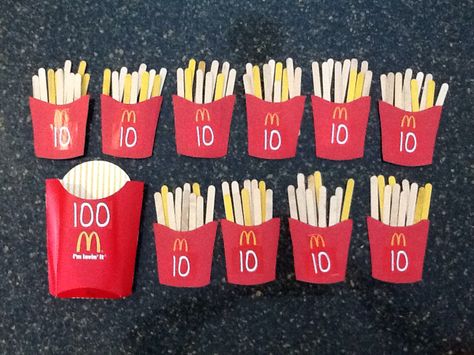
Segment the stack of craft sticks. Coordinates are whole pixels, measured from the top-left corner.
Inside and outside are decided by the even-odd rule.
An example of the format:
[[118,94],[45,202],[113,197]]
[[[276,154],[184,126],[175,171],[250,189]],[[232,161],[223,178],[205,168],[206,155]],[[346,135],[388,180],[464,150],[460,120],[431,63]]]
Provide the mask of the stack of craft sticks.
[[213,221],[215,198],[215,187],[212,185],[208,186],[206,203],[204,206],[204,197],[201,195],[200,186],[197,182],[192,184],[187,183],[182,187],[177,187],[174,194],[170,192],[167,186],[163,185],[160,192],[156,192],[154,195],[157,218],[157,222],[170,228],[177,231],[191,231]]
[[370,180],[371,192],[371,217],[391,226],[409,226],[422,220],[428,219],[432,189],[432,185],[429,183],[424,186],[419,188],[417,183],[410,184],[408,180],[404,179],[400,186],[392,175],[388,179],[388,184],[386,185],[384,176],[380,175],[378,176],[372,176]]
[[246,72],[243,77],[245,93],[250,94],[269,102],[283,102],[287,100],[301,95],[301,84],[302,70],[300,67],[294,68],[294,64],[292,58],[286,59],[286,67],[284,68],[282,62],[276,62],[272,59],[268,63],[264,64],[262,69],[263,73],[263,87],[262,85],[260,69],[258,65],[246,64]]
[[153,97],[161,95],[167,72],[166,68],[161,68],[158,74],[155,69],[147,70],[147,65],[143,63],[139,67],[138,71],[134,71],[129,73],[127,67],[121,67],[120,72],[116,71],[111,72],[110,68],[105,68],[103,76],[103,81],[102,94],[110,96],[115,100],[127,104],[135,104],[138,102],[142,102]]
[[266,185],[264,181],[250,180],[248,179],[244,181],[244,186],[241,190],[238,181],[233,181],[230,186],[228,182],[222,182],[222,190],[225,212],[226,220],[242,225],[249,226],[254,226],[259,225],[273,218],[273,191],[270,189],[266,189]]
[[199,61],[196,69],[196,59],[190,59],[187,69],[178,68],[177,73],[177,95],[198,104],[207,103],[218,100],[224,97],[233,95],[236,76],[236,69],[230,69],[230,64],[227,62],[222,63],[221,72],[219,72],[219,62],[216,60],[212,61],[210,69],[207,73],[205,61]]
[[[354,187],[354,181],[352,178],[347,180],[345,195],[342,187],[336,187],[335,194],[330,197],[329,210],[327,212],[327,190],[322,181],[321,173],[317,170],[315,173],[305,178],[304,174],[299,173],[297,176],[297,185],[296,189],[293,185],[288,186],[288,196],[290,211],[290,217],[312,226],[325,227],[334,225],[349,218],[351,204]],[[329,219],[327,220],[328,212],[329,212]]]
[[331,58],[321,64],[321,72],[319,62],[313,61],[312,68],[314,95],[322,98],[328,101],[332,101],[336,103],[341,103],[350,102],[364,96],[369,96],[370,92],[372,77],[372,71],[368,70],[368,61],[362,61],[359,71],[358,66],[358,60],[354,58],[350,60],[346,58],[343,62],[335,61]]
[[45,68],[40,68],[37,75],[32,76],[33,96],[35,98],[53,104],[61,105],[70,103],[78,99],[82,96],[87,95],[88,87],[90,79],[90,74],[85,73],[87,64],[85,61],[80,61],[77,73],[72,73],[72,62],[69,60],[65,60],[64,68],[60,68],[56,70],[52,69],[45,70]]
[[415,112],[429,108],[434,105],[439,106],[443,106],[449,87],[447,83],[442,84],[435,103],[434,104],[435,92],[435,83],[432,74],[425,75],[419,71],[413,79],[413,70],[409,68],[405,72],[404,76],[399,72],[395,73],[382,74],[380,78],[382,98],[383,101],[398,108],[406,111]]

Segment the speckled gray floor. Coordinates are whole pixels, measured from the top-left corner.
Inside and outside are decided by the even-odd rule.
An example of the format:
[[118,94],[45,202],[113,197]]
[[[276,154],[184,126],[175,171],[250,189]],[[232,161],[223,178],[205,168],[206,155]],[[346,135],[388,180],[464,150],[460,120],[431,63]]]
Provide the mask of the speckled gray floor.
[[[40,2],[3,0],[0,4],[0,228],[0,353],[145,353],[149,352],[244,353],[443,353],[474,352],[473,275],[473,115],[472,111],[473,1],[360,1],[355,2],[207,1],[90,1]],[[147,182],[133,296],[117,301],[57,300],[48,295],[44,219],[44,178],[60,177],[79,161],[101,158],[99,96],[103,67],[138,66],[141,61],[154,67],[165,66],[170,72],[164,87],[164,101],[153,158],[142,160],[121,160],[104,157],[122,166],[132,178]],[[450,82],[450,90],[443,113],[433,166],[413,170],[380,162],[378,114],[373,100],[364,159],[341,163],[315,159],[309,99],[307,103],[296,159],[284,161],[262,161],[246,156],[245,108],[240,77],[247,61],[255,62],[292,56],[303,69],[303,93],[311,91],[310,62],[314,59],[355,57],[368,60],[374,73],[373,99],[380,97],[378,79],[380,73],[409,67],[434,74],[436,80]],[[276,282],[259,287],[238,287],[226,284],[222,239],[217,238],[211,286],[194,290],[168,288],[158,285],[152,228],[154,213],[152,195],[164,182],[172,187],[190,180],[218,184],[224,179],[242,179],[249,176],[266,179],[275,190],[275,213],[283,217]],[[355,223],[346,283],[330,286],[316,286],[295,282],[286,218],[288,214],[284,187],[295,180],[296,171],[308,173],[320,168],[331,189],[350,176],[357,177],[353,213]],[[423,282],[415,285],[389,285],[371,279],[365,216],[368,212],[368,176],[380,173],[421,182],[432,181],[434,187],[429,241]],[[228,157],[218,160],[198,160],[177,156],[175,150],[171,95],[175,90],[175,69],[190,58],[229,60],[238,70],[237,97]],[[33,154],[31,121],[28,105],[31,75],[41,66],[57,67],[67,58],[88,60],[93,95],[86,158],[68,161],[37,160]],[[223,217],[223,209],[218,199],[217,216]]]

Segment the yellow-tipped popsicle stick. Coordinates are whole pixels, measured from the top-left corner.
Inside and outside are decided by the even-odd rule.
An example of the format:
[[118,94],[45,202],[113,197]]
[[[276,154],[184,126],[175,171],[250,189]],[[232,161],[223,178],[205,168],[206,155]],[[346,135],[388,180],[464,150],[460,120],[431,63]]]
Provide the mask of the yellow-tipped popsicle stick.
[[88,88],[90,80],[90,75],[89,73],[85,73],[82,79],[81,88],[81,96],[83,96],[87,95]]
[[87,64],[86,61],[82,60],[83,61],[80,61],[78,68],[78,73],[82,76],[84,76],[86,69]]
[[281,102],[287,101],[288,99],[289,94],[288,77],[288,73],[287,68],[285,68],[283,69],[282,78],[282,85]]
[[107,67],[104,71],[103,77],[102,94],[110,96],[111,78],[111,70],[108,68]]
[[244,187],[241,191],[242,203],[243,212],[244,216],[244,223],[247,227],[248,226],[252,225],[250,201],[250,193],[248,189]]
[[143,102],[143,101],[147,100],[148,96],[149,75],[149,72],[145,71],[142,74],[140,86],[139,102]]
[[193,76],[190,68],[189,67],[185,69],[185,98],[190,101],[193,101],[193,96],[192,92],[193,84]]
[[429,215],[430,204],[432,189],[432,185],[429,183],[424,186],[424,193],[422,207],[421,216],[420,220],[427,220]]
[[349,217],[351,204],[353,193],[355,183],[354,179],[351,178],[347,181],[343,204],[341,217],[341,221],[346,221]]
[[259,186],[261,205],[261,212],[262,222],[265,222],[266,220],[266,185],[264,181],[259,181],[258,188]]
[[354,99],[357,99],[361,97],[362,95],[363,88],[364,84],[365,75],[363,72],[359,72],[357,76],[356,83],[355,91],[354,95]]
[[356,85],[357,79],[357,71],[353,69],[350,71],[348,88],[347,97],[347,101],[345,102],[350,102],[354,100],[355,94]]
[[419,104],[418,95],[418,83],[416,79],[412,79],[411,82],[411,96],[412,108],[412,112],[418,112],[420,108]]
[[47,73],[48,85],[48,99],[49,103],[56,104],[56,94],[55,75],[55,71],[52,69],[48,69]]
[[[191,89],[192,87],[195,75],[196,69],[196,60],[192,58],[191,58],[188,64],[188,67],[191,74]],[[192,89],[191,90],[192,92]]]
[[192,186],[192,192],[197,196],[201,196],[200,186],[199,183],[193,183]]
[[224,75],[223,73],[219,73],[217,76],[214,99],[216,101],[222,98],[223,97],[224,87]]
[[161,76],[158,74],[156,74],[154,79],[153,84],[151,95],[151,97],[155,97],[160,95],[161,81]]
[[317,170],[314,174],[314,181],[316,198],[316,202],[320,203],[319,202],[320,192],[320,188],[322,185],[322,177],[320,172],[318,171]]
[[205,71],[206,67],[206,62],[204,61],[199,61],[198,66],[198,70],[202,70],[203,73],[207,72]]
[[[132,75],[129,73],[127,73],[125,77],[124,87],[123,102],[127,104],[129,104],[130,103],[131,93]],[[163,201],[165,200],[165,196],[162,194]],[[166,211],[166,207],[164,210]]]
[[[162,198],[163,208],[165,223],[166,226],[169,226],[168,204],[168,194],[169,190],[167,186],[165,185],[164,184],[161,188],[161,192]],[[131,74],[126,74],[129,75]]]
[[423,209],[423,204],[425,188],[424,187],[420,187],[418,191],[418,193],[415,210],[415,214],[414,223],[418,223],[421,219],[421,217]]
[[260,70],[258,66],[259,65],[254,65],[252,69],[253,74],[253,78],[254,96],[255,96],[261,99],[262,97],[262,93],[260,75]]
[[391,186],[395,185],[396,184],[396,180],[394,176],[389,176],[388,180],[388,184]]
[[428,89],[426,103],[426,108],[430,108],[432,107],[434,103],[435,87],[435,82],[432,80],[431,79],[428,83]]
[[382,219],[383,212],[384,198],[385,183],[385,179],[383,175],[379,175],[377,178],[378,182],[378,191],[380,210],[380,219]]

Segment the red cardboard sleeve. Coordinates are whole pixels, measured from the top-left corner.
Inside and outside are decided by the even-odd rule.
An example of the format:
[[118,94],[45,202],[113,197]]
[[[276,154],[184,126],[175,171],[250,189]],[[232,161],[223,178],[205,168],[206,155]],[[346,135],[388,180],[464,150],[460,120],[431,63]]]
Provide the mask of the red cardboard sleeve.
[[383,161],[404,166],[419,166],[430,165],[432,161],[437,133],[442,111],[442,106],[435,106],[425,110],[416,112],[410,112],[402,110],[383,101],[379,101],[379,109],[381,125]]
[[202,287],[208,285],[210,282],[213,252],[217,226],[217,222],[213,221],[201,227],[191,231],[181,232],[173,230],[165,226],[158,224],[154,224],[154,230],[158,269],[159,282],[164,285],[179,287]]
[[58,179],[47,179],[46,186],[47,252],[48,256],[49,291],[54,296],[62,298],[120,298],[128,296],[132,293],[132,287],[138,238],[144,183],[136,181],[127,182],[117,193],[102,199],[81,199],[69,193]]
[[336,103],[328,101],[316,96],[312,96],[313,119],[315,132],[316,152],[316,156],[320,158],[335,160],[346,160],[362,158],[364,154],[364,147],[371,100],[369,96],[363,97],[348,103]]
[[89,102],[89,95],[86,95],[71,103],[63,105],[57,105],[46,102],[30,97],[30,106],[33,128],[33,134],[35,154],[38,158],[57,159],[68,159],[78,157],[84,154],[85,139]]
[[228,283],[243,285],[256,285],[266,283],[274,280],[276,276],[276,261],[278,246],[280,222],[280,218],[274,218],[258,226],[244,226],[225,220],[221,220],[221,224],[223,236],[225,253],[227,276]]
[[223,157],[227,154],[229,135],[235,98],[234,94],[206,104],[198,104],[173,94],[173,104],[175,119],[175,132],[177,152],[182,155],[199,158],[218,158]]
[[389,226],[381,222],[370,217],[367,217],[368,230],[373,278],[383,281],[393,283],[412,283],[421,281],[422,275],[429,228],[429,220],[423,220],[413,225],[404,227],[397,227]]
[[248,94],[246,96],[246,105],[248,129],[248,152],[250,156],[266,159],[282,159],[291,158],[295,156],[302,117],[304,109],[305,96],[299,96],[280,103],[268,102]]
[[162,96],[153,97],[145,101],[134,104],[126,104],[118,101],[107,95],[101,94],[102,141],[102,150],[104,154],[124,158],[146,158],[152,155],[156,132],[162,101]]
[[348,254],[352,230],[352,220],[347,220],[339,223],[333,226],[324,228],[311,226],[305,223],[290,218],[289,223],[293,248],[293,252],[296,278],[298,280],[310,283],[327,284],[341,282],[345,280]]

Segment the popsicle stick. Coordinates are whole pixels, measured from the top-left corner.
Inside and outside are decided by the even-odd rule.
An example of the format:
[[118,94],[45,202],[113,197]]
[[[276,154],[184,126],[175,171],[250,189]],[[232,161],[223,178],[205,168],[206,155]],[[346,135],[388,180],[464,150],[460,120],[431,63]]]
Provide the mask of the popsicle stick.
[[207,192],[206,207],[205,222],[206,224],[212,222],[214,219],[215,196],[215,187],[211,184],[208,188]]
[[273,217],[273,190],[269,189],[267,189],[266,192],[266,204],[265,221],[268,221],[272,219]]
[[235,83],[236,75],[236,71],[235,69],[231,69],[229,72],[229,74],[226,86],[225,96],[229,96],[233,95]]
[[[152,94],[155,83],[156,71],[155,69],[151,69],[149,72],[149,79],[147,95],[147,99],[153,97]],[[159,90],[159,86],[157,86],[158,91]],[[155,96],[157,96],[156,94]]]
[[219,67],[219,63],[217,60],[213,60],[211,64],[211,68],[210,71],[212,75],[212,88],[211,92],[214,93],[215,89],[218,72]]
[[184,72],[182,68],[178,68],[177,71],[177,95],[184,98],[185,97],[184,80]]
[[318,221],[319,227],[326,227],[327,225],[327,214],[326,209],[327,191],[325,186],[321,186],[319,189],[318,208]]
[[[410,185],[408,180],[407,179],[403,179],[402,182],[402,191],[410,191]],[[408,196],[407,197],[408,199]]]
[[240,225],[244,225],[244,220],[242,206],[242,202],[240,194],[240,189],[239,185],[237,181],[233,181],[231,184],[231,188],[233,204],[233,208],[235,217],[235,222]]
[[416,79],[417,83],[417,95],[416,93],[417,101],[420,97],[421,89],[423,85],[424,72],[418,72],[415,79]]
[[312,226],[316,226],[316,214],[315,209],[316,209],[314,196],[313,194],[313,190],[309,188],[307,188],[305,194],[306,192],[306,208],[308,220],[308,224]]
[[181,220],[181,231],[188,231],[189,229],[189,215],[190,201],[191,187],[189,183],[185,183],[183,187],[182,207]]
[[176,227],[175,206],[174,205],[173,195],[172,192],[168,192],[167,195],[167,210],[169,227],[174,230],[177,230]]
[[44,68],[40,68],[38,71],[39,82],[40,86],[40,99],[45,102],[48,102],[48,95],[47,80],[46,71]]
[[159,92],[157,96],[161,96],[162,95],[164,83],[167,75],[167,69],[165,68],[161,68],[159,73],[160,81],[160,85]]
[[78,67],[78,72],[76,72],[82,76],[85,74],[87,64],[86,61],[82,60],[81,60]]
[[413,73],[412,69],[408,68],[405,72],[403,84],[403,91],[404,109],[407,111],[412,111],[411,98],[411,82]]
[[418,191],[418,184],[412,182],[409,192],[407,205],[406,222],[406,226],[410,226],[414,223],[415,215],[415,211],[417,199]]
[[342,70],[342,80],[341,91],[340,95],[343,103],[345,101],[347,93],[347,87],[348,85],[350,72],[351,62],[349,59],[345,59],[343,63]]
[[296,96],[295,91],[294,93],[295,87],[295,74],[294,63],[292,58],[287,58],[286,61],[286,66],[288,78],[289,97],[292,98]]
[[427,74],[425,77],[424,82],[421,99],[420,102],[420,110],[422,110],[426,109],[426,103],[428,91],[428,82],[432,80],[433,78],[432,74]]
[[257,180],[252,180],[252,193],[253,215],[253,224],[255,225],[259,225],[262,223],[261,206],[261,200],[259,188]]
[[396,184],[396,180],[394,176],[389,176],[388,180],[388,184],[392,186]]
[[164,184],[161,188],[161,194],[162,198],[164,215],[165,225],[169,227],[170,227],[169,215],[168,202],[168,193],[169,191],[167,186],[165,185]]
[[[192,58],[189,61],[187,69],[189,69],[189,83],[187,84],[185,83],[185,91],[186,89],[186,85],[191,85],[190,86],[190,90],[191,92],[190,96],[192,101],[192,90],[194,83],[195,76],[196,70],[196,60]],[[185,80],[187,80],[188,79],[186,76],[186,72],[185,74]]]
[[440,88],[436,102],[435,106],[443,106],[449,87],[450,86],[446,83],[443,83]]
[[270,69],[271,82],[271,86],[272,86],[274,81],[275,71],[276,64],[275,60],[271,59],[268,62]]
[[299,173],[297,176],[297,182],[296,195],[298,210],[299,220],[304,223],[307,223],[308,221],[307,213],[306,208],[306,195],[305,178],[303,174]]
[[55,73],[53,69],[48,69],[47,74],[48,99],[49,103],[56,104],[56,92],[55,77]]
[[65,103],[72,103],[74,100],[76,84],[76,75],[73,73],[69,73],[69,77],[66,81],[67,85],[65,92],[66,94]]
[[422,209],[421,214],[421,220],[427,220],[429,215],[430,203],[432,191],[432,185],[429,183],[424,186],[424,192]]
[[82,77],[79,73],[76,73],[74,76],[74,99],[72,100],[76,100],[80,98],[81,96]]
[[232,199],[230,193],[229,183],[227,182],[223,182],[222,185],[222,191],[224,204],[225,212],[226,219],[231,222],[234,222],[234,217],[232,203]]
[[203,102],[203,97],[204,91],[203,93],[204,87],[204,73],[199,69],[198,68],[196,75],[196,82],[195,95],[194,102],[198,104],[202,104]]
[[[125,77],[124,88],[123,98],[123,102],[126,104],[130,104],[131,102],[131,96],[132,78],[132,74],[128,73],[127,73]],[[162,193],[162,198],[164,198],[163,194]]]
[[314,179],[316,198],[317,202],[319,202],[319,197],[320,189],[322,185],[322,177],[320,172],[318,171],[317,170],[314,174]]
[[149,72],[145,71],[141,74],[140,87],[139,102],[142,102],[148,99],[148,94],[149,78]]
[[275,77],[273,93],[273,101],[276,102],[281,102],[281,96],[282,78],[283,66],[281,62],[277,62],[275,68]]
[[373,74],[372,71],[368,70],[365,74],[364,83],[362,94],[362,96],[364,96],[365,97],[370,95],[370,90],[372,82],[372,78]]
[[260,195],[261,211],[261,218],[262,222],[265,222],[266,220],[266,185],[264,181],[259,181],[258,183],[258,187]]
[[206,62],[204,61],[199,61],[198,66],[198,70],[200,70],[204,73],[206,73]]
[[382,222],[387,225],[390,225],[390,220],[391,204],[392,186],[390,185],[386,185],[384,189],[383,209],[382,214]]
[[253,225],[253,212],[252,195],[252,191],[251,182],[249,179],[245,179],[244,182],[244,189],[245,187],[248,191],[250,200],[250,216],[252,223],[251,225]]
[[379,175],[377,178],[378,180],[378,194],[380,210],[379,213],[381,220],[382,220],[383,215],[384,201],[385,181],[385,179],[383,175]]
[[335,220],[335,223],[339,223],[340,221],[342,209],[343,199],[343,190],[341,187],[337,187],[335,191],[336,201],[336,215],[334,216]]
[[222,98],[224,94],[224,77],[223,73],[219,73],[217,77],[215,92],[214,99],[216,101]]
[[399,206],[398,215],[397,226],[405,226],[406,222],[406,216],[408,205],[408,200],[409,190],[404,190],[400,192]]
[[138,95],[141,89],[142,85],[142,76],[145,71],[146,73],[147,67],[148,66],[144,63],[142,63],[139,65],[138,74],[138,81],[137,85],[138,89],[137,95]]
[[383,100],[381,101],[388,102],[387,97],[387,78],[386,74],[382,74],[380,77],[381,93],[382,99]]
[[390,211],[390,225],[393,226],[397,226],[398,224],[398,216],[400,197],[400,193],[401,189],[399,184],[396,184],[392,186],[391,206]]
[[358,73],[356,81],[356,86],[354,94],[354,100],[359,98],[363,95],[362,94],[364,83],[365,75],[363,72],[359,72],[361,73]]
[[83,96],[87,95],[89,83],[90,81],[90,75],[89,73],[85,73],[82,78],[81,91],[81,96]]
[[390,72],[387,76],[387,85],[386,89],[387,101],[390,105],[394,105],[394,101],[395,95],[394,90],[395,92],[395,74]]
[[314,198],[315,210],[316,224],[317,222],[317,207],[316,190],[314,180],[314,176],[315,175],[311,174],[307,177],[307,186],[312,190]]
[[175,201],[174,205],[175,215],[176,229],[177,231],[181,231],[182,213],[182,203],[183,191],[181,187],[177,187],[175,190]]
[[252,72],[253,74],[253,84],[254,96],[258,97],[258,98],[262,99],[261,81],[260,74],[260,70],[258,66],[259,65],[254,65],[253,68]]
[[252,95],[253,95],[253,90],[250,77],[248,74],[244,74],[243,77],[244,88],[245,94]]
[[329,72],[329,80],[331,84],[330,85],[332,86],[333,77],[334,69],[334,64],[335,62],[333,58],[330,58],[327,60]]
[[197,184],[196,182],[192,184],[192,193],[193,193],[197,196],[201,196],[200,186],[198,182]]
[[329,66],[327,62],[323,62],[322,67],[322,78],[323,98],[328,101],[331,101],[331,86],[330,77]]
[[40,98],[40,88],[39,79],[38,75],[33,75],[32,78],[32,86],[33,90],[32,94],[34,98],[39,100]]
[[378,188],[378,181],[377,176],[372,176],[370,179],[370,188],[371,208],[371,217],[377,220],[379,220],[379,209]]
[[161,75],[155,75],[153,82],[153,85],[151,93],[151,97],[156,97],[161,95],[160,90],[161,85],[162,87],[162,79]]
[[314,95],[318,97],[321,97],[321,83],[319,67],[319,63],[315,61],[312,62],[312,67],[313,85]]
[[346,102],[352,102],[355,96],[355,91],[357,79],[357,74],[358,62],[355,58],[351,60],[351,63],[349,75],[349,80],[348,87],[347,98]]
[[244,187],[241,191],[242,201],[243,214],[244,218],[244,224],[247,226],[251,226],[252,224],[251,209],[251,203],[250,192],[248,188]]
[[198,196],[197,199],[196,218],[196,228],[198,228],[204,225],[204,200],[203,196]]
[[196,229],[197,215],[197,196],[193,193],[190,194],[189,209],[189,220],[188,224],[189,228],[189,231]]
[[[121,101],[120,96],[120,91],[119,74],[117,71],[113,71],[111,75],[111,88],[112,98],[117,101]],[[124,80],[125,82],[125,77]]]
[[428,90],[426,102],[426,107],[427,109],[432,107],[434,102],[435,88],[435,82],[432,80],[431,79],[428,83]]
[[[63,72],[64,80],[64,86],[63,84],[64,90],[66,90],[66,82],[69,80],[72,66],[72,64],[71,60],[66,60],[64,64]],[[64,91],[64,96],[66,99],[66,91]]]
[[412,112],[417,112],[419,111],[418,92],[418,84],[416,79],[412,79],[411,82],[411,106]]
[[193,82],[192,77],[193,79],[193,74],[190,69],[189,67],[184,70],[184,78],[185,82],[184,87],[184,94],[186,99],[190,101],[194,100],[193,99],[192,94]]
[[284,102],[288,100],[289,96],[288,76],[287,68],[284,68],[282,74],[282,81],[281,98],[281,102]]
[[297,220],[298,220],[298,211],[296,197],[296,191],[294,186],[290,185],[287,189],[289,206],[290,212],[290,218]]
[[[119,98],[115,99],[123,103],[124,98],[125,82],[126,77],[128,73],[128,69],[125,67],[121,67],[120,72],[119,74],[118,72],[118,78],[117,97]],[[114,91],[113,88],[112,91]]]
[[337,103],[341,103],[343,102],[342,95],[342,64],[340,61],[336,61],[334,65],[334,102]]
[[271,77],[271,70],[268,63],[263,65],[263,71],[264,91],[264,100],[268,102],[272,101],[272,89],[271,83],[272,81],[270,75]]
[[403,78],[402,73],[396,73],[395,76],[395,91],[394,96],[395,94],[394,103],[395,101],[395,106],[400,109],[405,109],[404,101],[403,88]]
[[208,103],[212,102],[213,86],[213,77],[211,72],[207,72],[205,77],[205,81],[204,98],[204,103]]
[[415,214],[414,223],[418,223],[421,219],[423,207],[424,200],[424,196],[425,188],[423,187],[419,187],[415,210]]
[[351,178],[347,180],[346,187],[342,209],[342,212],[340,220],[343,221],[349,219],[350,210],[352,199],[354,188],[355,183],[354,179]]
[[299,67],[298,66],[295,70],[294,75],[294,89],[293,96],[290,95],[290,98],[293,98],[301,95],[301,87],[302,73],[302,69]]
[[335,225],[337,222],[336,218],[337,212],[337,197],[334,195],[330,197],[329,212],[329,224],[327,225],[331,226]]

